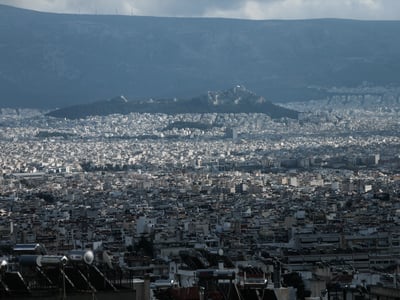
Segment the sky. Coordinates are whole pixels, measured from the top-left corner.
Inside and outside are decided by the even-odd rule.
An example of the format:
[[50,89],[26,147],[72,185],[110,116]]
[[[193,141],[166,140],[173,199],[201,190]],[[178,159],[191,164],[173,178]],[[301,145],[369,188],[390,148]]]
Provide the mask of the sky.
[[337,18],[371,20],[400,20],[400,0],[0,0],[0,4],[5,4],[40,11],[63,13],[139,15],[154,16],[189,17],[216,17],[250,19],[299,19],[322,18]]

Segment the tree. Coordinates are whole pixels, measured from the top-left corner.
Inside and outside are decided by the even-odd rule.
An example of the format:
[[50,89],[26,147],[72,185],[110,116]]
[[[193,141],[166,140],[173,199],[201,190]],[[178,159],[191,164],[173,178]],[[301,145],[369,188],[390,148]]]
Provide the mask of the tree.
[[151,238],[146,238],[145,236],[141,236],[140,240],[139,241],[135,246],[135,250],[138,251],[143,251],[144,254],[148,256],[153,257],[154,253],[153,254],[154,249],[153,242]]
[[296,294],[298,299],[305,299],[305,297],[309,297],[311,294],[311,292],[305,289],[305,287],[304,282],[299,273],[295,272],[291,272],[293,273],[284,274],[283,277],[283,284],[288,287],[290,286],[295,288],[297,289],[297,293]]

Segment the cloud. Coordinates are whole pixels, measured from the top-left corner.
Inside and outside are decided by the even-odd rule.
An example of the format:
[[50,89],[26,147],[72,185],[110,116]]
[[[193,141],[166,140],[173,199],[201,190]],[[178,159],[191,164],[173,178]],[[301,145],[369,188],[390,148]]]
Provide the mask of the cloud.
[[126,14],[159,16],[218,17],[257,19],[296,19],[319,18],[340,18],[363,19],[400,19],[400,0],[394,0],[217,0],[111,0],[6,0],[0,0],[0,3],[42,11],[66,13],[111,14]]
[[227,17],[253,19],[298,19],[321,18],[338,18],[382,20],[393,19],[400,20],[400,1],[396,0],[336,0],[332,1],[320,0],[276,0],[272,1],[252,0],[241,1],[241,7],[237,10],[229,8],[225,9],[207,11],[206,15],[217,17]]

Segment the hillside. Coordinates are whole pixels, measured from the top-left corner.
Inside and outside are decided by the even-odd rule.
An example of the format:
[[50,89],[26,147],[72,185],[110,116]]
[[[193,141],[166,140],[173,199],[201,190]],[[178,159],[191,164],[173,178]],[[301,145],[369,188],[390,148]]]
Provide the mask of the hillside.
[[83,118],[97,115],[104,116],[112,114],[128,114],[133,112],[148,113],[165,113],[169,114],[188,113],[264,113],[275,119],[284,117],[291,118],[297,118],[298,112],[278,106],[248,90],[243,86],[238,85],[231,89],[224,91],[209,92],[200,96],[187,99],[157,99],[135,100],[129,101],[123,96],[116,97],[106,101],[99,101],[87,104],[75,105],[51,111],[48,115],[54,117],[72,119]]
[[327,19],[319,20],[279,21],[275,20],[255,21],[223,19],[169,18],[93,15],[69,15],[34,12],[0,5],[0,102],[2,107],[62,107],[73,104],[82,104],[123,94],[132,99],[151,97],[159,98],[190,97],[208,90],[222,90],[241,83],[272,102],[314,99],[324,97],[324,90],[311,87],[356,86],[364,82],[379,85],[400,85],[400,39],[400,21],[360,21]]

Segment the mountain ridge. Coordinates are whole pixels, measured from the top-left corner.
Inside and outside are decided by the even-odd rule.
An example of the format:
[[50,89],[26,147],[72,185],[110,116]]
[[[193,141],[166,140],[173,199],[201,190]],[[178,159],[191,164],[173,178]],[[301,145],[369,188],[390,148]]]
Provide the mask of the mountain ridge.
[[363,21],[332,19],[294,20],[260,20],[181,18],[99,15],[53,14],[0,6],[0,34],[3,38],[0,44],[0,102],[3,107],[41,107],[52,108],[75,104],[86,103],[123,94],[131,98],[154,98],[189,97],[207,90],[219,90],[238,84],[243,84],[273,102],[281,102],[325,98],[325,91],[319,87],[346,86],[357,86],[366,81],[376,85],[400,85],[400,42],[397,38],[400,31],[400,21]]
[[269,115],[272,119],[283,118],[298,118],[298,112],[274,104],[268,101],[263,97],[257,95],[241,85],[238,85],[225,91],[210,91],[199,96],[186,99],[179,99],[175,98],[169,99],[157,99],[133,100],[129,101],[125,96],[118,96],[107,100],[94,102],[89,104],[74,105],[52,111],[47,114],[48,116],[71,119],[85,118],[91,116],[104,116],[112,114],[127,114],[135,112],[144,113],[164,113],[168,114],[191,113],[263,113]]

